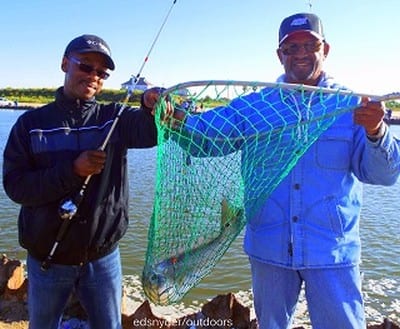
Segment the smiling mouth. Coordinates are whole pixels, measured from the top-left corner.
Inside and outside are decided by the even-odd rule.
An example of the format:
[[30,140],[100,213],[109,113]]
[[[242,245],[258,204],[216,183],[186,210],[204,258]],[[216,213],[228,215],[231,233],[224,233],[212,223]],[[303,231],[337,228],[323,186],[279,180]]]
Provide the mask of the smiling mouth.
[[85,81],[84,83],[86,87],[87,88],[95,90],[97,90],[97,85],[95,85],[92,83],[87,82]]
[[293,66],[295,66],[298,67],[296,66],[302,67],[309,66],[312,64],[308,61],[297,61],[293,63]]

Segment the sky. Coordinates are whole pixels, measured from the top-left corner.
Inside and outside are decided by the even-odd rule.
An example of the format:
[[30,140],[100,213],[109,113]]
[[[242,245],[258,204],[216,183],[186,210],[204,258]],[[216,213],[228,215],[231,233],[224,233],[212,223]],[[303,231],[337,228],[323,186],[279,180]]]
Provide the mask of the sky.
[[[273,82],[284,71],[276,55],[278,28],[283,18],[298,12],[312,12],[322,18],[327,42],[332,46],[325,64],[325,70],[342,84],[357,92],[381,95],[400,90],[400,40],[400,0],[394,0],[227,0],[132,0],[1,0],[0,37],[0,88],[51,88],[63,85],[64,75],[60,67],[62,55],[68,42],[81,34],[98,34],[110,45],[116,68],[103,86],[108,89],[119,89],[122,83],[139,74],[150,82],[159,86],[169,87],[182,82],[198,80],[240,80]],[[157,40],[157,35],[168,13],[170,13]],[[153,41],[154,46],[149,55]],[[143,70],[139,72],[144,62]]]

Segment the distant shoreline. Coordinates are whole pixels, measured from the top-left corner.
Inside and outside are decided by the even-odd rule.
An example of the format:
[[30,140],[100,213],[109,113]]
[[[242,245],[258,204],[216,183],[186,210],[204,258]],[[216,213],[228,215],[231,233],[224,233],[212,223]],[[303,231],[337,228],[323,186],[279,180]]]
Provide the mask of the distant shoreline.
[[[46,104],[34,103],[18,103],[18,105],[16,106],[7,106],[1,107],[5,109],[20,110],[32,110],[43,106]],[[393,116],[389,119],[384,120],[389,124],[394,125],[400,125],[400,113],[397,115],[391,115]]]
[[389,119],[387,120],[389,124],[396,125],[400,125],[400,115],[398,116],[393,116]]
[[16,105],[10,106],[2,106],[3,109],[20,110],[28,110],[35,109],[41,107],[46,104],[34,103],[25,103],[21,102]]

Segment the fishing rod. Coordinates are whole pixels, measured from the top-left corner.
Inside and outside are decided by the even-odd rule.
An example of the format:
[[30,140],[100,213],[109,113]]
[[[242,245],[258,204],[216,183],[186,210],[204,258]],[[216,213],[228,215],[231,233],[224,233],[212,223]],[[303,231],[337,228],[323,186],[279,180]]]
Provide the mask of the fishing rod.
[[[88,185],[91,179],[92,175],[86,176],[86,178],[77,195],[62,200],[59,206],[59,215],[62,220],[62,223],[57,233],[55,241],[48,255],[41,265],[41,269],[44,271],[48,269],[52,261],[55,252],[65,235],[71,221],[74,218],[83,199]],[[167,13],[161,25],[137,74],[134,78],[132,86],[128,87],[127,94],[123,101],[121,106],[103,142],[97,150],[104,151],[116,127],[123,112],[127,106],[128,102],[136,87],[144,67],[147,62],[152,51],[164,27],[177,0],[174,0]]]
[[312,1],[310,0],[308,1],[309,11],[312,12]]

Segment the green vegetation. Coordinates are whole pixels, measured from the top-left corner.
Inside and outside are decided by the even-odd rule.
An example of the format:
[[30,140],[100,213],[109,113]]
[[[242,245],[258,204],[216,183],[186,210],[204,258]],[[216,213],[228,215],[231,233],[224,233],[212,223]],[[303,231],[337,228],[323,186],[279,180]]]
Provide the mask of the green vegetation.
[[394,111],[400,111],[400,102],[394,101],[390,101],[386,102],[386,107],[392,109]]
[[[19,103],[46,104],[54,100],[56,88],[25,88],[21,89],[13,88],[0,89],[0,96],[8,98],[9,100],[16,101]],[[106,103],[111,102],[122,102],[127,94],[126,90],[103,89],[101,93],[96,97],[98,101]],[[197,100],[198,104],[202,103],[205,107],[209,108],[218,106],[229,100],[219,99],[221,100],[214,100],[207,96],[205,98]],[[142,93],[141,91],[135,91],[133,95],[130,98],[128,104],[132,106],[138,106],[140,102],[140,98]]]
[[[55,96],[56,88],[26,88],[22,89],[10,88],[6,88],[4,89],[0,89],[0,96],[5,97],[11,100],[15,100],[21,103],[28,103],[45,104],[53,101]],[[100,102],[121,102],[126,95],[126,91],[122,90],[104,89],[101,94],[96,97]],[[136,92],[130,97],[129,105],[136,106],[140,103],[140,96],[142,92]]]

